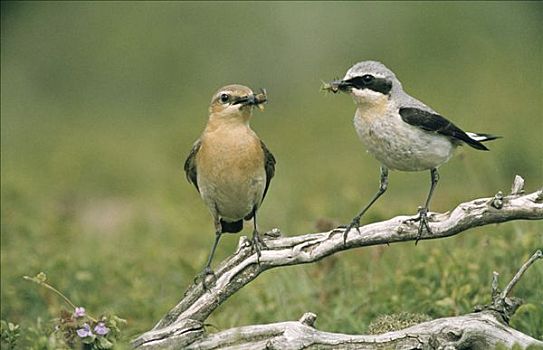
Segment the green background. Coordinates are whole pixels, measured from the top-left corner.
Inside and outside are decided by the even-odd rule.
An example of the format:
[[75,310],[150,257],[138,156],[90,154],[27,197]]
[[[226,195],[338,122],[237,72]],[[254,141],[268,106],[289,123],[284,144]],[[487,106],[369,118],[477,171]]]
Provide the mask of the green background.
[[[320,83],[343,75],[352,64],[366,59],[380,60],[396,73],[406,90],[464,129],[501,135],[502,139],[489,143],[490,153],[464,148],[440,170],[441,178],[430,208],[443,213],[463,201],[508,190],[516,173],[525,177],[528,192],[541,187],[543,176],[543,38],[543,5],[539,2],[464,2],[460,3],[352,2],[155,2],[2,2],[1,35],[1,173],[2,177],[1,318],[29,326],[39,317],[48,320],[58,315],[61,301],[20,277],[45,271],[51,282],[94,315],[109,311],[127,319],[126,339],[148,329],[181,298],[186,287],[203,266],[214,236],[211,217],[194,188],[185,181],[182,165],[192,145],[205,125],[209,100],[218,87],[234,82],[268,90],[269,102],[264,112],[253,115],[252,126],[278,159],[276,175],[259,214],[259,225],[264,231],[277,226],[287,235],[315,232],[318,219],[345,225],[378,188],[379,165],[362,147],[351,124],[355,106],[347,95],[327,95],[319,92]],[[541,222],[513,222],[471,230],[448,239],[351,250],[312,264],[269,271],[234,296],[208,319],[220,329],[246,324],[298,319],[306,310],[317,313],[319,330],[363,333],[375,316],[403,311],[422,312],[437,317],[460,314],[489,301],[492,271],[500,271],[502,287],[526,258],[543,245]],[[430,174],[392,172],[388,191],[363,219],[364,223],[415,213],[426,197]],[[540,263],[529,271],[513,293],[526,301],[512,325],[543,340],[543,268]],[[234,252],[239,237],[232,235],[221,241],[215,263]]]

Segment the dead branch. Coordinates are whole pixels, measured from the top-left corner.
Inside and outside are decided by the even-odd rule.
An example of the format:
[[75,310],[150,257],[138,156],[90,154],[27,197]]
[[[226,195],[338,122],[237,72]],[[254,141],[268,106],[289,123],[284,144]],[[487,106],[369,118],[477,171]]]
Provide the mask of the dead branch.
[[[267,250],[263,250],[259,264],[247,238],[241,236],[237,251],[219,265],[209,291],[204,291],[201,284],[190,286],[183,299],[158,322],[153,329],[133,340],[133,347],[146,349],[163,348],[186,348],[211,349],[216,347],[243,349],[266,348],[299,349],[308,347],[378,349],[380,344],[395,348],[401,344],[426,344],[440,334],[437,329],[451,329],[446,338],[452,341],[458,341],[466,334],[470,334],[471,324],[474,330],[495,329],[495,338],[487,340],[492,343],[508,339],[524,344],[532,343],[537,341],[500,323],[490,311],[430,321],[404,330],[396,335],[358,336],[321,332],[302,322],[285,322],[266,325],[259,325],[236,328],[206,336],[202,324],[210,314],[233,294],[256,278],[261,272],[275,267],[311,263],[340,251],[360,247],[417,240],[418,226],[413,220],[416,216],[399,216],[389,220],[360,227],[360,232],[352,230],[344,246],[342,229],[283,238],[277,229],[267,233]],[[511,195],[505,196],[500,192],[491,198],[476,199],[459,205],[448,213],[428,213],[432,234],[424,234],[421,239],[434,239],[452,236],[474,227],[516,220],[543,220],[543,189],[529,194],[524,194],[522,177],[516,176]],[[457,340],[454,334],[462,334]]]

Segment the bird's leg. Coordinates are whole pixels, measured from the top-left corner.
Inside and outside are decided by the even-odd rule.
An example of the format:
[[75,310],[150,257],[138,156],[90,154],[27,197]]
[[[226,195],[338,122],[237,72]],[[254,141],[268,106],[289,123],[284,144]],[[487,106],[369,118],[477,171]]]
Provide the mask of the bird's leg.
[[429,204],[433,194],[435,188],[439,180],[439,174],[436,167],[431,170],[431,185],[429,193],[426,201],[424,207],[418,209],[419,217],[415,221],[420,221],[418,231],[418,233],[415,244],[417,244],[422,235],[423,229],[425,229],[430,234],[432,233],[428,223],[428,218],[427,216]]
[[260,264],[261,250],[262,249],[264,249],[268,248],[267,246],[263,240],[260,236],[257,229],[256,218],[256,209],[257,208],[253,209],[253,221],[254,227],[253,232],[252,243],[252,248],[255,252],[256,250],[257,258],[257,263]]
[[214,243],[212,247],[211,252],[209,256],[203,271],[201,272],[195,277],[194,281],[195,285],[201,278],[203,287],[206,291],[208,288],[206,281],[206,277],[210,275],[214,277],[215,275],[211,267],[211,263],[221,236],[222,235],[222,231],[219,219],[217,217],[215,224],[216,230],[215,234],[216,234]]
[[346,228],[343,235],[344,245],[346,244],[347,237],[349,232],[352,228],[356,228],[359,233],[360,220],[363,215],[380,196],[385,193],[388,186],[388,169],[383,164],[381,167],[380,180],[380,184],[379,189],[371,200],[362,210],[358,215],[354,217],[352,221]]

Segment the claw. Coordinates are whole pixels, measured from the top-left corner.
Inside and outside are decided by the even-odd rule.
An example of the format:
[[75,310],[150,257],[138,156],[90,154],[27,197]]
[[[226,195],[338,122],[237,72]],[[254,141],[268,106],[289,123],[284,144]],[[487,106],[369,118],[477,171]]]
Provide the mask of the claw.
[[257,263],[260,264],[261,250],[263,249],[267,249],[268,247],[259,235],[258,232],[254,231],[253,233],[252,244],[252,248],[251,246],[252,251],[255,251],[257,255]]
[[198,274],[194,279],[194,284],[198,284],[200,280],[202,281],[202,285],[204,290],[209,290],[206,280],[207,276],[212,276],[215,282],[216,278],[215,274],[209,266],[206,266],[203,271]]
[[351,229],[356,228],[357,231],[360,235],[360,228],[359,230],[360,222],[360,217],[354,217],[352,221],[346,228],[344,232],[343,237],[344,245],[346,245],[348,234],[351,230]]
[[417,237],[416,238],[415,245],[417,245],[419,240],[421,239],[423,231],[426,230],[427,233],[431,235],[432,231],[429,225],[428,218],[428,209],[423,207],[419,207],[418,210],[419,215],[415,218],[411,218],[404,221],[405,223],[412,222],[419,222],[418,233]]
[[432,234],[428,221],[428,217],[427,212],[428,214],[428,209],[426,208],[419,208],[419,217],[413,221],[420,221],[418,231],[418,233],[415,244],[417,246],[418,242],[422,236],[423,231],[425,228],[428,234]]

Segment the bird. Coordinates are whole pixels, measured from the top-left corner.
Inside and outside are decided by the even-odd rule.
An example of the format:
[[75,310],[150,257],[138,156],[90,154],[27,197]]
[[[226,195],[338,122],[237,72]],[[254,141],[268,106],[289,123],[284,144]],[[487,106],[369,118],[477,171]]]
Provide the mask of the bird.
[[256,251],[258,264],[262,248],[267,248],[257,229],[257,212],[267,193],[271,180],[274,176],[276,160],[264,143],[250,127],[250,121],[254,107],[262,108],[268,98],[264,89],[257,95],[248,87],[236,84],[221,87],[213,96],[209,108],[209,117],[204,130],[193,146],[185,162],[184,168],[188,181],[194,185],[212,215],[215,229],[215,239],[204,269],[195,279],[201,278],[205,289],[206,275],[214,275],[210,265],[221,236],[225,233],[237,233],[242,230],[244,220],[253,220],[252,248]]
[[457,146],[466,144],[475,149],[485,151],[489,150],[482,142],[493,140],[500,137],[484,133],[465,132],[422,102],[407,94],[395,74],[382,63],[377,61],[362,61],[352,66],[346,73],[343,79],[337,79],[323,85],[323,89],[334,93],[343,92],[351,95],[356,105],[354,120],[354,126],[359,138],[369,152],[381,163],[379,189],[368,203],[344,230],[343,240],[346,245],[348,234],[355,227],[359,233],[360,220],[364,213],[387,191],[389,170],[412,172],[419,171],[430,171],[431,186],[426,201],[418,210],[418,216],[414,220],[419,222],[416,244],[421,237],[424,230],[431,234],[431,230],[428,221],[428,208],[439,178],[438,168],[452,157]]

